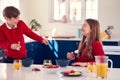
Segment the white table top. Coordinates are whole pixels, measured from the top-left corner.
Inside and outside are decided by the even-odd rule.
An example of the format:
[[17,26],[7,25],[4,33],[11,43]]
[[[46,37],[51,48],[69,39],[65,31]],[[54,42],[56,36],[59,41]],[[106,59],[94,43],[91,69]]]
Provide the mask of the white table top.
[[[32,66],[28,68],[22,67],[22,69],[20,70],[16,70],[14,69],[12,64],[10,64],[0,63],[0,80],[104,80],[102,79],[96,79],[95,73],[92,73],[88,72],[86,67],[72,67],[70,66],[66,68],[62,68],[62,69],[60,68],[58,72],[50,74],[51,73],[46,73],[43,69],[41,65],[32,65]],[[61,71],[70,70],[72,69],[77,70],[78,70],[82,72],[82,75],[78,77],[66,77],[60,74]],[[120,79],[119,72],[120,74],[120,69],[116,68],[112,69],[110,72],[109,70],[108,80],[116,80]],[[38,68],[42,70],[37,72],[36,71],[32,71],[32,68]]]

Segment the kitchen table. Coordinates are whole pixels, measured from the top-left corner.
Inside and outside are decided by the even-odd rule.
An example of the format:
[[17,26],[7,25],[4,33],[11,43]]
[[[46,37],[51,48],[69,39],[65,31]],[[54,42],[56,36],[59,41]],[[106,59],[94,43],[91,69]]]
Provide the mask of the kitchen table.
[[[95,73],[88,72],[86,67],[75,67],[69,66],[65,68],[61,68],[55,73],[47,73],[43,70],[42,65],[33,65],[27,68],[26,67],[22,67],[20,70],[16,70],[13,68],[13,64],[0,63],[0,80],[104,80],[106,79],[100,79],[96,78]],[[72,69],[81,71],[82,73],[82,75],[77,77],[67,77],[63,76],[60,72],[67,70],[72,70]],[[118,68],[114,68],[110,70],[108,75],[108,79],[107,80],[118,80],[120,79],[119,72],[120,74],[120,69]],[[32,71],[33,68],[38,68],[42,70],[40,71]]]

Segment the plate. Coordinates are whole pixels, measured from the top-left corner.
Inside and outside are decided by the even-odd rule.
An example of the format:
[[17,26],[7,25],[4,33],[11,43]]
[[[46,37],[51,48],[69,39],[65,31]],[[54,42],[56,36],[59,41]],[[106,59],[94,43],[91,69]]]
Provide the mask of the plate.
[[70,73],[66,74],[65,71],[61,72],[61,74],[65,76],[74,77],[81,76],[82,74],[82,72],[80,71],[75,71],[75,73]]

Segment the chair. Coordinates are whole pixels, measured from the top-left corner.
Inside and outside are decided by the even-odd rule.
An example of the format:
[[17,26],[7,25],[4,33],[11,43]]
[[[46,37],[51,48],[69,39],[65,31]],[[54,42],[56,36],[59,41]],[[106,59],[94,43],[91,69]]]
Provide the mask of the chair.
[[5,55],[4,50],[3,48],[0,48],[0,63],[3,62],[4,62]]

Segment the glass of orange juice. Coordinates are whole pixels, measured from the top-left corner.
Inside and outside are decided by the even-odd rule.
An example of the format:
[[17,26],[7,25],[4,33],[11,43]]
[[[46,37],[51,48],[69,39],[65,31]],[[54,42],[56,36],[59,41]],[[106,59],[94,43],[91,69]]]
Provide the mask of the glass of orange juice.
[[45,59],[43,62],[44,67],[45,66],[49,66],[52,65],[52,61],[48,59]]
[[88,64],[87,68],[89,72],[93,72],[95,69],[95,63],[93,62],[88,62]]
[[108,58],[108,56],[95,56],[96,70],[96,76],[100,78],[107,78],[108,74],[108,61],[112,64],[110,65],[112,69],[112,67],[113,63],[111,59]]
[[99,63],[101,64],[96,64],[96,73],[97,77],[106,78],[108,74],[108,64],[104,63]]
[[13,65],[14,69],[17,69],[18,70],[22,68],[22,64],[21,60],[14,60]]

